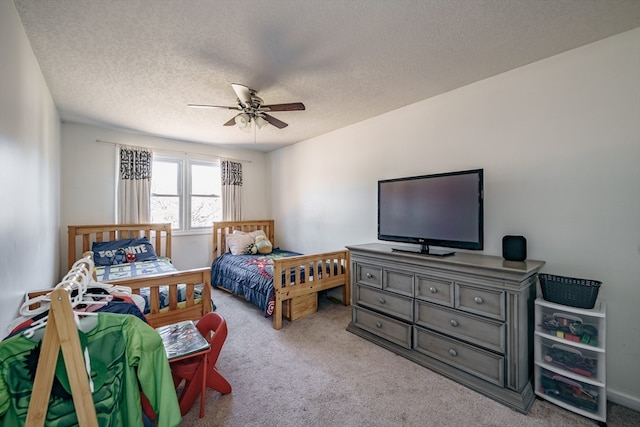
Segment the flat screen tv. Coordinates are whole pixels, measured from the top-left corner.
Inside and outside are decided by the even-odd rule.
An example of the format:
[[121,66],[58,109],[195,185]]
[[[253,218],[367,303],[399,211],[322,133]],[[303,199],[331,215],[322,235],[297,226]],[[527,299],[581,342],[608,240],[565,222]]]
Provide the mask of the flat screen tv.
[[477,250],[483,250],[483,169],[470,170],[383,180],[378,181],[378,240],[419,244],[420,248],[393,248],[397,250],[442,256],[453,255],[454,251],[429,248],[432,246]]

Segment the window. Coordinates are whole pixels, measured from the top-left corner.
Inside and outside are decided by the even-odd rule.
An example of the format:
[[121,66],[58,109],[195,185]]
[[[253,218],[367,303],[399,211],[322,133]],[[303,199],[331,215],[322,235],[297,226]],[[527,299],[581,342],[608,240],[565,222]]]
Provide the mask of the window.
[[222,209],[220,167],[218,162],[195,160],[188,160],[154,155],[151,186],[151,222],[171,222],[173,230],[184,231],[210,229],[214,221],[220,221],[222,217]]

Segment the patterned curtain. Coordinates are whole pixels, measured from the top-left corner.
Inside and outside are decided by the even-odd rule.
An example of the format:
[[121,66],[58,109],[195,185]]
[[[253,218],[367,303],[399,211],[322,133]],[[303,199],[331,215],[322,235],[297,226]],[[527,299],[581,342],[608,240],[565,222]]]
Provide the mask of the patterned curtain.
[[223,211],[223,221],[232,221],[241,220],[241,199],[242,177],[242,164],[238,162],[234,162],[229,160],[223,160],[221,163],[222,203]]
[[118,191],[118,223],[123,224],[141,224],[150,222],[150,203],[152,162],[153,154],[151,150],[144,148],[122,146],[120,149],[120,155]]

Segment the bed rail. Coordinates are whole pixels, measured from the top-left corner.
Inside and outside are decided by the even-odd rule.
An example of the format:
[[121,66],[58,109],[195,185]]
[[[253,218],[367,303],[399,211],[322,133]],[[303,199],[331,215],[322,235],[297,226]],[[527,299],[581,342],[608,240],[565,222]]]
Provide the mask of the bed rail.
[[281,329],[283,312],[282,302],[293,298],[318,292],[344,285],[343,292],[343,301],[345,305],[349,305],[350,297],[350,254],[348,250],[342,250],[319,254],[305,255],[276,259],[274,263],[274,287],[275,303],[273,315],[274,329]]
[[[149,313],[144,315],[153,327],[158,327],[186,320],[198,320],[207,313],[212,311],[210,269],[209,267],[160,274],[108,281],[107,284],[126,286],[132,289],[132,293],[139,294],[141,288],[149,288]],[[160,290],[161,286],[168,286],[168,306],[160,309]],[[178,303],[178,285],[185,285],[185,300]],[[197,285],[201,285],[201,297],[197,299],[195,290]]]

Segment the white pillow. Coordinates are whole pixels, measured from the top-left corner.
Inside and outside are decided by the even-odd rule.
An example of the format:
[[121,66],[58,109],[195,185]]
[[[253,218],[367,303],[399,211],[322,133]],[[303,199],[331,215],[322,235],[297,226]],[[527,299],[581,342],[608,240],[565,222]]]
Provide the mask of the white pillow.
[[255,239],[254,237],[248,234],[241,232],[235,232],[232,234],[227,236],[226,240],[227,246],[233,255],[247,254],[251,253],[251,249],[254,245]]
[[247,233],[249,235],[253,237],[255,242],[255,238],[259,236],[267,237],[264,231],[262,230],[257,230]]

